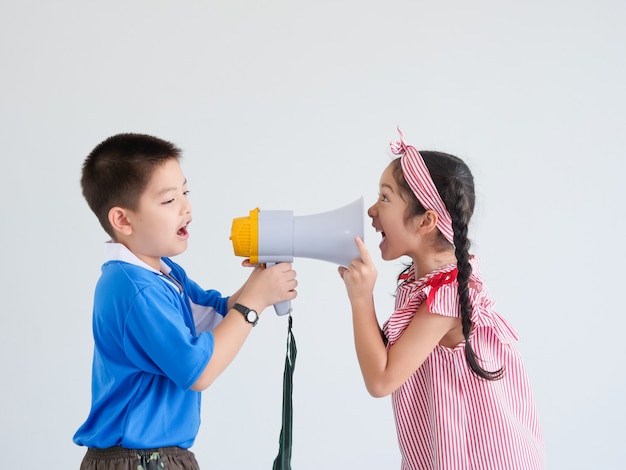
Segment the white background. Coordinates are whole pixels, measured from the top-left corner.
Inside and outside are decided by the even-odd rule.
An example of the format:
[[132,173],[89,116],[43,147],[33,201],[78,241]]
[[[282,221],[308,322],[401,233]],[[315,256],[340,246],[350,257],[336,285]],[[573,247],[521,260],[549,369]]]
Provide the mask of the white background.
[[[89,411],[92,348],[91,302],[106,237],[81,196],[79,182],[82,160],[99,141],[118,132],[152,133],[180,145],[194,209],[190,248],[176,259],[200,285],[230,294],[248,277],[229,241],[231,221],[257,207],[305,215],[333,210],[364,195],[368,207],[376,198],[379,175],[389,161],[388,142],[397,138],[396,125],[402,126],[408,142],[420,148],[446,151],[464,157],[475,174],[478,202],[471,233],[485,279],[501,313],[516,327],[538,405],[551,469],[624,469],[626,370],[624,304],[624,210],[621,199],[625,178],[626,3],[619,0],[463,1],[373,0],[165,1],[21,1],[0,4],[0,145],[2,160],[0,203],[2,229],[0,445],[3,468],[77,468],[85,450],[72,444],[72,436]],[[294,304],[294,329],[299,350],[294,387],[293,469],[400,468],[390,398],[374,399],[365,392],[354,351],[348,300],[334,264],[297,258],[300,289]],[[287,322],[268,309],[232,366],[204,395],[201,430],[193,448],[203,469],[269,469],[277,452]],[[403,260],[382,263],[377,247],[379,239],[366,219],[365,239],[379,267],[376,301],[381,322],[391,314],[394,280]]]

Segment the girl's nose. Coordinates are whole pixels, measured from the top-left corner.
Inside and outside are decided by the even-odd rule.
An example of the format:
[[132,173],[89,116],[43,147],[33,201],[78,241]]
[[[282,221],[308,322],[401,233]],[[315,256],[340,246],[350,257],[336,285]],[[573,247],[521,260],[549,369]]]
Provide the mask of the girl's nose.
[[369,217],[374,218],[375,214],[376,203],[368,209],[367,213]]

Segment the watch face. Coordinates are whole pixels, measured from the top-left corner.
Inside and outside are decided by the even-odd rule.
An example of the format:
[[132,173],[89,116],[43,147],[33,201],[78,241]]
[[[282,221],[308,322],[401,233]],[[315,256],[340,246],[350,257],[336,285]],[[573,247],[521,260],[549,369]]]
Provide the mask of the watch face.
[[250,310],[247,314],[247,320],[252,323],[253,323],[257,320],[258,316],[257,312],[253,310]]

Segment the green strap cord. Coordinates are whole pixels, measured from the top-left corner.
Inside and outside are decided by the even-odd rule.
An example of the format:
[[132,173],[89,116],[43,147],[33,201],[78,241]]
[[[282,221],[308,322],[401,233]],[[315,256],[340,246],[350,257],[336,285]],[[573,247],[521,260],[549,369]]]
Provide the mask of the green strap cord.
[[287,347],[283,380],[283,396],[282,419],[282,426],[279,443],[279,452],[273,464],[273,470],[291,470],[292,436],[292,408],[293,376],[297,352],[295,338],[292,332],[292,317],[289,313],[288,326]]

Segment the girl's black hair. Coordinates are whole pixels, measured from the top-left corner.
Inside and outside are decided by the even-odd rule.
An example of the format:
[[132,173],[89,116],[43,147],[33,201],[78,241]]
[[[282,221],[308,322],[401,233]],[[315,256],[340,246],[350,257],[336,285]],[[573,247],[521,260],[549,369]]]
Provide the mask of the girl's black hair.
[[[441,152],[429,151],[420,151],[437,189],[451,217],[454,234],[454,246],[458,272],[457,277],[462,329],[465,340],[465,357],[471,369],[477,376],[489,380],[496,380],[501,378],[504,370],[488,371],[481,366],[469,340],[472,327],[471,316],[473,307],[469,295],[469,281],[472,271],[470,260],[470,241],[468,237],[468,225],[474,210],[475,202],[475,194],[473,177],[469,168],[461,159],[455,156]],[[392,162],[393,175],[409,205],[407,218],[427,212],[417,199],[404,177],[400,163],[400,157]],[[439,231],[439,243],[442,249],[451,245]]]

